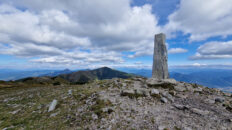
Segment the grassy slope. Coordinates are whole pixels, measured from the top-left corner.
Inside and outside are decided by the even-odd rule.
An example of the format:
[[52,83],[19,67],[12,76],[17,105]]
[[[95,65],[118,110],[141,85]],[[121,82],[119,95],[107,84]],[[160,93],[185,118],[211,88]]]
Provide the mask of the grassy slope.
[[[77,111],[80,107],[84,106],[86,98],[90,96],[93,92],[99,91],[99,88],[92,88],[81,85],[73,85],[71,86],[63,86],[37,87],[33,87],[27,88],[30,86],[25,86],[9,88],[0,88],[0,129],[7,128],[14,128],[18,129],[22,128],[31,129],[67,129],[72,128],[75,123],[75,126],[80,126],[80,129],[92,118],[91,115],[90,109],[83,110],[82,115],[76,116]],[[48,106],[53,99],[58,99],[58,104],[57,109],[51,112],[47,112],[48,110]],[[73,89],[73,96],[68,96],[68,90]],[[55,114],[54,113],[58,114],[54,117],[51,117],[51,114]],[[96,109],[92,111],[97,111]],[[12,112],[16,112],[15,114]],[[96,107],[99,108],[99,106]]]

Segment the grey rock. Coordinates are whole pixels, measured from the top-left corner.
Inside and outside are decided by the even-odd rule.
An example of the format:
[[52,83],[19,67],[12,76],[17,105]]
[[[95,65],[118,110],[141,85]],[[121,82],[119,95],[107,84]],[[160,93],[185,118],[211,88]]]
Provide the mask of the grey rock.
[[144,88],[138,88],[140,89],[135,89],[136,94],[147,96],[149,95],[149,90],[148,90]]
[[173,84],[177,84],[177,81],[174,79],[163,79],[163,82],[166,83]]
[[167,127],[163,126],[160,126],[159,125],[158,130],[163,130]]
[[178,104],[174,104],[174,107],[180,110],[185,110],[189,109],[189,106],[182,105]]
[[98,118],[98,116],[97,115],[93,113],[92,115],[92,119],[95,120],[99,119]]
[[16,114],[21,110],[19,109],[17,110],[16,110],[10,113],[12,114]]
[[200,87],[198,87],[194,89],[194,92],[202,92],[204,90]]
[[58,112],[54,113],[53,112],[50,116],[50,117],[54,117],[58,115],[60,113]]
[[130,90],[123,90],[121,91],[121,95],[126,96],[131,94],[135,94],[135,91],[132,89],[128,89]]
[[151,95],[158,95],[159,94],[159,90],[155,89],[152,89],[151,91]]
[[215,97],[215,102],[223,103],[225,100],[225,98],[217,97],[216,99]]
[[146,84],[150,87],[164,87],[169,85],[173,86],[177,84],[177,81],[174,79],[162,79],[152,78],[148,78],[150,79],[146,80]]
[[72,90],[68,90],[68,95],[72,95]]
[[160,100],[162,101],[160,102],[166,103],[169,101],[164,97],[163,96]]
[[58,101],[54,99],[51,103],[49,107],[48,112],[50,112],[54,110],[55,110],[56,106],[58,102]]
[[186,84],[186,89],[189,91],[193,92],[194,90],[192,85],[190,84]]
[[172,95],[167,92],[165,92],[161,93],[162,96],[167,98],[169,101],[174,102],[174,100],[172,96]]
[[179,92],[182,92],[186,90],[185,86],[183,85],[185,84],[180,83],[178,84],[176,85],[178,86],[174,86],[174,89]]
[[210,99],[206,99],[203,101],[210,104],[214,104],[215,102],[215,100]]
[[166,45],[166,38],[165,34],[161,33],[156,35],[155,34],[155,39],[154,52],[153,67],[152,72],[152,76],[153,78],[162,79],[168,79],[169,77],[168,69],[168,65],[167,63],[168,57]]
[[122,87],[126,87],[128,85],[126,83],[122,83]]
[[195,108],[191,108],[191,110],[192,112],[197,114],[201,115],[205,116],[203,115],[208,115],[210,112],[206,110],[204,110],[206,111]]

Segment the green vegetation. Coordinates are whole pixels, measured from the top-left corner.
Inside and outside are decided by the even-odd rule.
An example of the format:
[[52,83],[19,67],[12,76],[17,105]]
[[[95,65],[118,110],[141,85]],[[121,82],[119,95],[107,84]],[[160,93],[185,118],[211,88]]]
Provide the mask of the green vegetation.
[[99,118],[102,118],[106,116],[106,115],[111,113],[112,112],[114,111],[111,109],[109,109],[105,112],[104,113],[103,108],[109,107],[113,105],[112,104],[109,100],[106,101],[98,99],[97,98],[96,103],[95,105],[91,106],[91,110],[94,111],[95,114],[98,115]]
[[[107,114],[102,114],[100,110],[102,108],[105,106],[110,106],[110,102],[103,102],[98,99],[97,104],[89,107],[92,109],[85,109],[81,112],[78,113],[77,110],[81,107],[86,105],[86,100],[93,94],[103,89],[104,88],[94,87],[90,83],[90,86],[86,87],[83,85],[57,85],[55,86],[51,85],[31,84],[17,82],[15,83],[1,84],[0,93],[0,129],[8,128],[17,129],[67,129],[71,128],[75,126],[80,126],[76,129],[81,129],[85,127],[85,124],[89,123],[90,120],[92,120],[92,113],[96,113],[100,116],[107,116]],[[55,110],[49,113],[48,110],[49,104],[55,99],[59,100]],[[72,95],[68,95],[68,90],[72,89]],[[2,87],[6,85],[8,87]]]

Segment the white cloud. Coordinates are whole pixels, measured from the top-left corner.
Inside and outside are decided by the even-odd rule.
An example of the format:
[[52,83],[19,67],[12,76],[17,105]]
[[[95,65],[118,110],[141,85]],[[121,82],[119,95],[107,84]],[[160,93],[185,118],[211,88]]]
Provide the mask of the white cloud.
[[[153,52],[153,34],[160,32],[156,16],[151,13],[152,11],[151,5],[137,6],[131,7],[131,0],[119,0],[115,1],[111,0],[70,0],[66,1],[60,0],[32,0],[9,0],[0,5],[0,43],[8,44],[0,54],[7,54],[24,57],[32,57],[34,62],[52,63],[56,64],[55,59],[60,64],[69,62],[81,64],[96,63],[115,62],[119,63],[123,62],[122,53],[126,51],[137,53],[139,55],[146,55],[149,48],[149,54]],[[83,57],[81,59],[77,57]]]
[[188,52],[188,50],[187,49],[179,48],[172,48],[168,50],[168,53],[171,54],[184,53]]
[[197,49],[197,53],[193,56],[189,58],[193,60],[208,59],[217,59],[232,58],[232,41],[227,41],[229,42],[209,42],[202,45]]
[[170,33],[177,31],[181,31],[185,33],[186,34],[190,34],[190,39],[191,41],[195,41],[204,40],[210,37],[219,36],[225,37],[232,34],[232,28],[231,24],[232,18],[232,7],[231,0],[181,0],[179,7],[176,11],[169,16],[169,22],[165,27],[166,31]]

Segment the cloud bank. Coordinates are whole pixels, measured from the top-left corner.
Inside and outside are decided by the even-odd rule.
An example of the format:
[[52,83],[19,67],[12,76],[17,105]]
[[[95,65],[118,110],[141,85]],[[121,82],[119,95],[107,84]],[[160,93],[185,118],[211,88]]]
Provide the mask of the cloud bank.
[[4,4],[0,4],[0,45],[5,47],[0,49],[0,53],[22,57],[31,57],[33,62],[62,64],[69,63],[86,65],[90,63],[123,63],[123,52],[133,52],[138,53],[148,48],[152,48],[153,44],[153,35],[161,31],[155,15],[151,13],[152,9],[151,5],[135,6],[131,7],[130,0],[119,0],[115,1],[111,0],[70,0],[66,1],[60,0],[52,0],[48,1],[42,0],[24,0],[20,1],[16,0],[10,0]]

